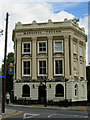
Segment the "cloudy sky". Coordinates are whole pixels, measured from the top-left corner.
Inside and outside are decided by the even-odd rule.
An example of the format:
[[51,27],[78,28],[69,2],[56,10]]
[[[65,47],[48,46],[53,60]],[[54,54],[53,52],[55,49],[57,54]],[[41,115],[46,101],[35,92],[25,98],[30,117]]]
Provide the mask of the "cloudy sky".
[[[39,0],[33,0],[33,2],[30,0],[7,0],[7,2],[4,0],[0,0],[0,29],[3,29],[4,31],[3,35],[0,36],[0,66],[1,68],[2,61],[4,57],[4,44],[5,34],[4,36],[5,30],[5,22],[6,12],[10,13],[9,14],[9,20],[8,37],[8,45],[7,52],[14,52],[13,48],[12,35],[12,31],[14,28],[16,23],[19,21],[22,23],[30,23],[34,20],[36,20],[38,22],[46,22],[49,20],[47,19],[52,19],[53,22],[58,21],[63,21],[64,19],[65,18],[70,19],[74,19],[72,18],[78,17],[80,18],[80,22],[79,23],[80,27],[85,27],[85,31],[88,36],[88,0],[78,0],[78,2],[75,2],[75,0],[43,0],[45,1]],[[90,62],[88,59],[89,59],[88,54],[90,54],[88,50],[88,43],[87,45],[87,50],[86,55],[87,59],[86,60],[88,65],[88,62]]]

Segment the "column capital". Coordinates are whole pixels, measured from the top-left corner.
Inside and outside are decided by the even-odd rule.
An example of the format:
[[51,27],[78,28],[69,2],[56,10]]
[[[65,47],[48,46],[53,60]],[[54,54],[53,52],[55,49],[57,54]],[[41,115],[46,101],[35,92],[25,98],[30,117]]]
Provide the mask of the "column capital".
[[31,37],[32,41],[36,41],[37,39],[37,37],[32,37],[32,39]]
[[68,38],[69,40],[70,35],[64,35],[64,38]]
[[53,38],[53,36],[47,36],[48,39],[52,40]]
[[17,42],[19,44],[21,44],[21,39],[18,39]]

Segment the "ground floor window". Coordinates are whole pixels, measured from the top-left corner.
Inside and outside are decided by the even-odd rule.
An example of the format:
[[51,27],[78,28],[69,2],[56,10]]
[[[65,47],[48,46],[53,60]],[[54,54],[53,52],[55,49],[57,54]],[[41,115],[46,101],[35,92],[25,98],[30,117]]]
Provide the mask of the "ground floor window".
[[30,97],[30,89],[29,85],[23,85],[22,92],[22,97]]
[[78,96],[78,85],[76,83],[75,88],[75,96]]
[[63,85],[59,84],[57,85],[56,86],[56,92],[55,97],[64,97],[64,89]]

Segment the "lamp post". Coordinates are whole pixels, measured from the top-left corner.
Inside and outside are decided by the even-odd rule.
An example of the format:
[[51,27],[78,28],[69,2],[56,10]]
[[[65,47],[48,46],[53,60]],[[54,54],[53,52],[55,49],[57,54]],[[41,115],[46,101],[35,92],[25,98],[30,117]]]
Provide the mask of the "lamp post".
[[5,79],[2,80],[2,113],[5,113],[5,99],[6,85],[6,61],[7,47],[7,42],[8,28],[8,16],[9,16],[7,11],[6,18],[6,23],[5,36],[5,46],[4,59],[4,71]]

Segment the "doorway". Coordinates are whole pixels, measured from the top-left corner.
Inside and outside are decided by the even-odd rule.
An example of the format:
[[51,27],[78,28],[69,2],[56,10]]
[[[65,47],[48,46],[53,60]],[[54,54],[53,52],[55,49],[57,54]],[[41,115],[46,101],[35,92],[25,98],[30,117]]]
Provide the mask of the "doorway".
[[39,103],[42,104],[45,102],[46,96],[46,85],[42,84],[40,84],[38,89],[38,93]]

